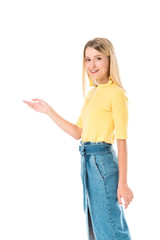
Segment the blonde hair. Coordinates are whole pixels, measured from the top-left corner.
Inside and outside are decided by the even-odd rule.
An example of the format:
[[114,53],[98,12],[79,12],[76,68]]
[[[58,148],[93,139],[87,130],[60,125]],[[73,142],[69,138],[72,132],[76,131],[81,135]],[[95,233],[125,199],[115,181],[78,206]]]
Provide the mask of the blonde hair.
[[91,80],[91,79],[85,69],[85,52],[87,47],[91,47],[104,54],[110,58],[109,76],[111,77],[112,81],[116,83],[118,85],[126,92],[126,91],[123,87],[120,77],[120,74],[116,56],[114,48],[112,44],[108,39],[104,38],[95,38],[91,40],[90,40],[85,44],[83,54],[83,62],[82,77],[82,81],[83,97],[85,97],[86,93],[86,87],[87,81]]

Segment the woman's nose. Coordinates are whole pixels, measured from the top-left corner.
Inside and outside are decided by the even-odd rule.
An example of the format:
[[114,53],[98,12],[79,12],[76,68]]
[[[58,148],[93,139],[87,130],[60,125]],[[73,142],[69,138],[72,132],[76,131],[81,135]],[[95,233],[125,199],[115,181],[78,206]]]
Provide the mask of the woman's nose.
[[90,63],[91,68],[92,67],[95,67],[96,65],[95,61],[93,59]]

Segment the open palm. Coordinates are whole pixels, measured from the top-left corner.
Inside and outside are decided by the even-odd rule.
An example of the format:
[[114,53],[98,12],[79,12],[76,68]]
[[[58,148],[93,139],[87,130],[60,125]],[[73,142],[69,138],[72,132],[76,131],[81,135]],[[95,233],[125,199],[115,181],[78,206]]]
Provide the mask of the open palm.
[[[34,110],[38,112],[44,113],[48,113],[47,112],[49,108],[49,107],[48,103],[43,100],[38,98],[34,98],[34,99],[31,100],[33,101],[27,101],[23,100],[24,104],[25,103]],[[34,101],[36,102],[31,102]]]

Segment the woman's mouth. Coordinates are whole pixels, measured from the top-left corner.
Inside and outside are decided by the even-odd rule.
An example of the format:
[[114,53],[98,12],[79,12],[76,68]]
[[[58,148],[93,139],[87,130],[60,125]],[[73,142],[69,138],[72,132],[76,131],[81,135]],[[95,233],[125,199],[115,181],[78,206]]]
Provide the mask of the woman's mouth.
[[99,70],[91,70],[90,72],[93,74],[97,73]]

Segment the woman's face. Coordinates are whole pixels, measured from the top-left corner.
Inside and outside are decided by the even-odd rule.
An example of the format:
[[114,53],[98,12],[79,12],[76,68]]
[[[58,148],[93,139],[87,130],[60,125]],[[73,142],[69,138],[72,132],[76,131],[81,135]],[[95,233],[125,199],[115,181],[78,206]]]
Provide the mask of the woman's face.
[[109,69],[110,65],[109,61],[109,57],[108,57],[95,49],[90,47],[87,47],[85,53],[85,67],[88,74],[90,78],[98,81],[98,83],[103,83],[108,81],[109,73]]

